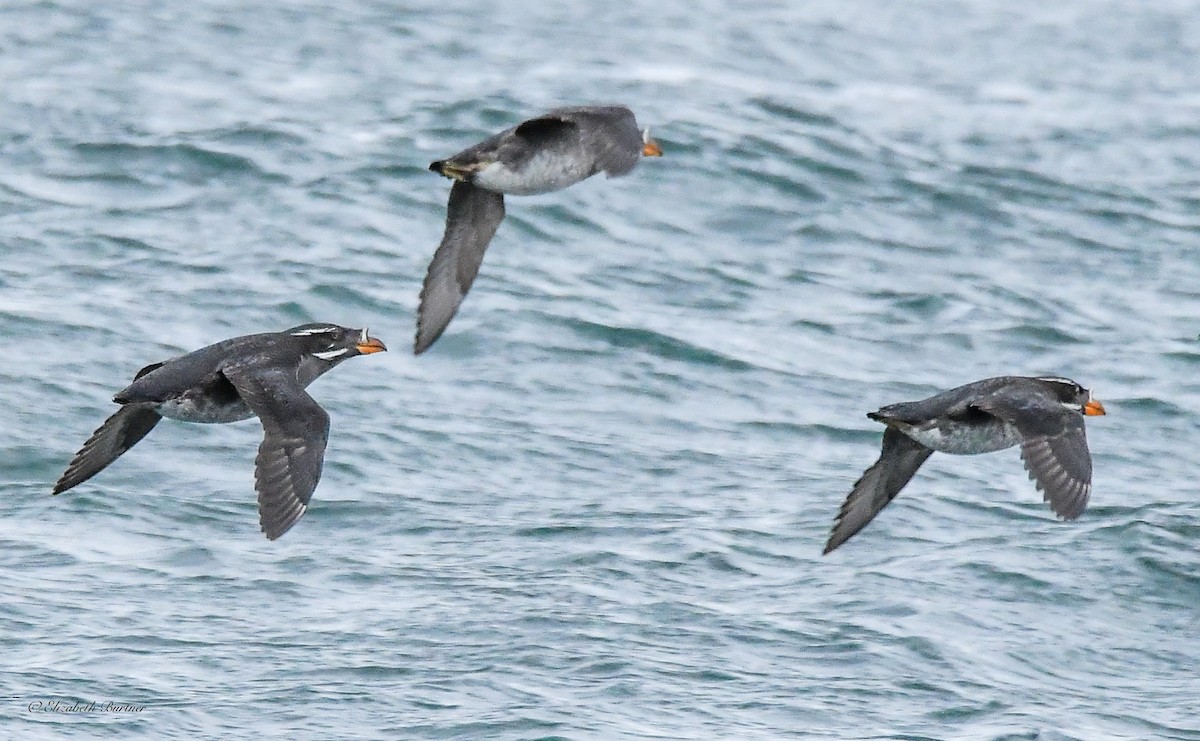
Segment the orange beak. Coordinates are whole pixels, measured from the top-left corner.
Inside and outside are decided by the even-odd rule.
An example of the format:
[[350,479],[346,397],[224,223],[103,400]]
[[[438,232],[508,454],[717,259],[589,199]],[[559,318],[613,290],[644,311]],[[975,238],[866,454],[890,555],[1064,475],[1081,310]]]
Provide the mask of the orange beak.
[[355,344],[357,349],[362,354],[370,354],[388,350],[383,342],[375,338],[368,338]]
[[1098,401],[1090,399],[1084,406],[1083,411],[1084,415],[1089,416],[1097,416],[1106,415],[1106,412],[1102,404]]
[[652,157],[659,157],[663,155],[661,147],[653,139],[649,139],[644,142],[644,145],[642,151],[643,156]]

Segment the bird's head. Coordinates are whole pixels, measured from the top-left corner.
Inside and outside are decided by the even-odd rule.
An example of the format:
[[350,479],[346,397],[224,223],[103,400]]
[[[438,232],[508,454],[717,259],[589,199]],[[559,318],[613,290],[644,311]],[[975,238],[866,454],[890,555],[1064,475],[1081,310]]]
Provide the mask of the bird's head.
[[1059,377],[1042,377],[1037,379],[1051,389],[1063,406],[1087,416],[1097,416],[1106,414],[1104,407],[1099,401],[1094,399],[1090,390],[1083,387],[1073,380]]
[[353,329],[327,323],[310,323],[291,328],[285,333],[300,340],[303,352],[312,357],[329,364],[334,365],[346,359],[360,355],[386,351],[383,341],[369,336],[367,328]]

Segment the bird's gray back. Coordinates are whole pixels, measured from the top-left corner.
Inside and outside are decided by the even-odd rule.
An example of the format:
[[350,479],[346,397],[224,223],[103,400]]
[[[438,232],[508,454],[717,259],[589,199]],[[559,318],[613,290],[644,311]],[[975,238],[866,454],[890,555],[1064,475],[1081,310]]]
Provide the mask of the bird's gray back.
[[558,108],[497,134],[451,158],[455,161],[498,162],[501,166],[486,166],[474,174],[474,184],[486,189],[516,195],[531,195],[559,190],[588,178],[602,170],[611,177],[626,174],[635,167],[640,158],[642,145],[641,135],[632,112],[621,106]]
[[957,416],[968,414],[971,402],[1007,386],[1027,380],[1021,377],[1003,376],[977,381],[939,393],[925,399],[887,405],[869,415],[872,419],[885,422],[891,420],[913,423],[941,416]]
[[[135,380],[113,398],[120,403],[148,402],[157,403],[168,401],[190,390],[213,383],[219,371],[228,365],[251,366],[277,360],[280,350],[292,350],[292,345],[296,345],[295,339],[278,333],[265,333],[228,339],[172,359]],[[298,360],[299,352],[296,348],[295,353]]]

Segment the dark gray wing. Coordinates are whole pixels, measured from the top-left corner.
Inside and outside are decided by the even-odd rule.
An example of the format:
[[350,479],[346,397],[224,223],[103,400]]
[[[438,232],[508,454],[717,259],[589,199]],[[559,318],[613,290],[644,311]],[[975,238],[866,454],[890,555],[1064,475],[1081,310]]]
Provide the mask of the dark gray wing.
[[1077,412],[1064,407],[1050,394],[1038,394],[1024,389],[1019,393],[996,393],[976,406],[1014,425],[1022,437],[1021,456],[1029,475],[1057,515],[1068,520],[1077,518],[1086,508],[1090,493],[1092,468],[1091,457],[1087,444],[1084,417]]
[[535,148],[553,145],[576,136],[578,124],[566,117],[551,113],[524,121],[513,129],[515,136],[525,140]]
[[93,477],[148,434],[162,418],[149,404],[129,404],[122,407],[97,428],[76,454],[54,487],[53,494],[57,495]]
[[933,451],[889,426],[884,432],[880,459],[862,475],[843,504],[823,553],[828,554],[845,542],[867,525],[883,508],[895,498]]
[[1090,495],[1092,466],[1083,420],[1081,416],[1074,425],[1055,436],[1046,436],[1024,439],[1021,446],[1021,456],[1031,479],[1035,480],[1037,489],[1044,492],[1044,498],[1056,514],[1066,520],[1075,519],[1085,511]]
[[304,513],[321,476],[329,429],[329,416],[299,384],[293,371],[256,369],[244,370],[227,368],[223,371],[237,389],[243,399],[259,418],[264,428],[264,437],[258,451],[255,476],[262,530],[271,541],[279,538],[291,528]]
[[449,199],[445,231],[441,242],[430,264],[420,296],[414,354],[421,354],[441,336],[455,314],[478,273],[486,249],[505,215],[503,195],[459,181],[452,186]]

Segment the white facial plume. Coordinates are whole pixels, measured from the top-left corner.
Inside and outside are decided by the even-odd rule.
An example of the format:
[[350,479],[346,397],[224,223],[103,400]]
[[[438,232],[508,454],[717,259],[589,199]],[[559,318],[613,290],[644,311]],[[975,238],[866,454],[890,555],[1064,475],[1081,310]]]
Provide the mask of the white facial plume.
[[338,327],[315,327],[301,330],[296,332],[291,332],[292,336],[308,336],[320,334],[332,333],[337,331]]
[[313,356],[324,360],[329,360],[343,355],[348,352],[348,348],[343,348],[332,350],[312,353]]

